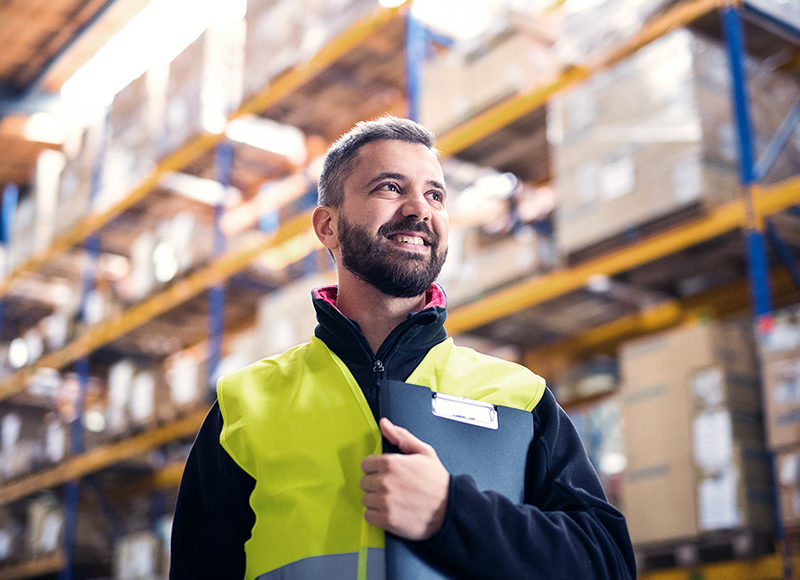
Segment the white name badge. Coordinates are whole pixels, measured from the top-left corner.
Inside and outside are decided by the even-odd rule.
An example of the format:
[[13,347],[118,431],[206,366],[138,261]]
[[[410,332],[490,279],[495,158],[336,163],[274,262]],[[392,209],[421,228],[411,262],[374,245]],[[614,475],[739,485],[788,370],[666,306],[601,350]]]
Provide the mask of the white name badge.
[[486,402],[433,392],[432,397],[432,410],[434,415],[444,418],[495,430],[499,427],[497,410],[495,405]]

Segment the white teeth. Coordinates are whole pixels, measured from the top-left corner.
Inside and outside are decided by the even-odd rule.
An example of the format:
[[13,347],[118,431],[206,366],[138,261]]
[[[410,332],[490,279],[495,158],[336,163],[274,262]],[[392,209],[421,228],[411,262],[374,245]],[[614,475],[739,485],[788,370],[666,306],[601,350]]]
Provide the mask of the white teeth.
[[423,245],[424,241],[421,238],[417,237],[401,235],[397,235],[394,239],[401,243],[406,243],[414,245]]

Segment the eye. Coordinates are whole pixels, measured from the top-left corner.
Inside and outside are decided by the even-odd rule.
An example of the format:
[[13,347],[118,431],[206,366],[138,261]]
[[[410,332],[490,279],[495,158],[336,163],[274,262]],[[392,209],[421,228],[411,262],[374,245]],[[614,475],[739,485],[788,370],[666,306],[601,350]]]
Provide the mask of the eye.
[[396,183],[392,182],[386,182],[379,185],[376,189],[377,191],[400,192],[400,188]]
[[435,190],[433,191],[432,191],[428,194],[430,198],[431,198],[435,201],[441,203],[443,203],[445,198],[444,193],[440,191]]

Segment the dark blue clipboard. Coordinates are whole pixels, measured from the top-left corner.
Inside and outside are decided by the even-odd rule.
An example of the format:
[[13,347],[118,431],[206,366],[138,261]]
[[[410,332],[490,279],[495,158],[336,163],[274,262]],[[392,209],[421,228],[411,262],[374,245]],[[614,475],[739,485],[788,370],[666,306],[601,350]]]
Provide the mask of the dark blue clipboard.
[[[436,394],[426,387],[400,381],[387,381],[380,382],[380,416],[389,418],[394,424],[404,427],[417,437],[433,446],[444,466],[452,475],[467,474],[473,478],[481,491],[497,491],[517,503],[522,503],[524,495],[525,467],[530,444],[533,438],[533,417],[529,411],[495,405],[497,429],[435,415],[433,410]],[[386,576],[388,580],[437,580],[457,577],[453,571],[448,571],[446,562],[426,562],[414,552],[414,543],[386,533]],[[383,439],[383,452],[397,452],[396,448]]]

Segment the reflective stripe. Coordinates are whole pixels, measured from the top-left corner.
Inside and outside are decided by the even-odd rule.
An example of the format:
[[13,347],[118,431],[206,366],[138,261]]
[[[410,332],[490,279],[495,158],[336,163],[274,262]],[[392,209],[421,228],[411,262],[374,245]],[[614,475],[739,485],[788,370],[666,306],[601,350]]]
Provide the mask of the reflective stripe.
[[[256,580],[351,580],[356,580],[358,572],[358,553],[346,553],[311,557],[294,562],[258,576]],[[383,549],[375,548],[369,548],[367,555],[367,580],[383,580],[385,576],[385,557]]]

